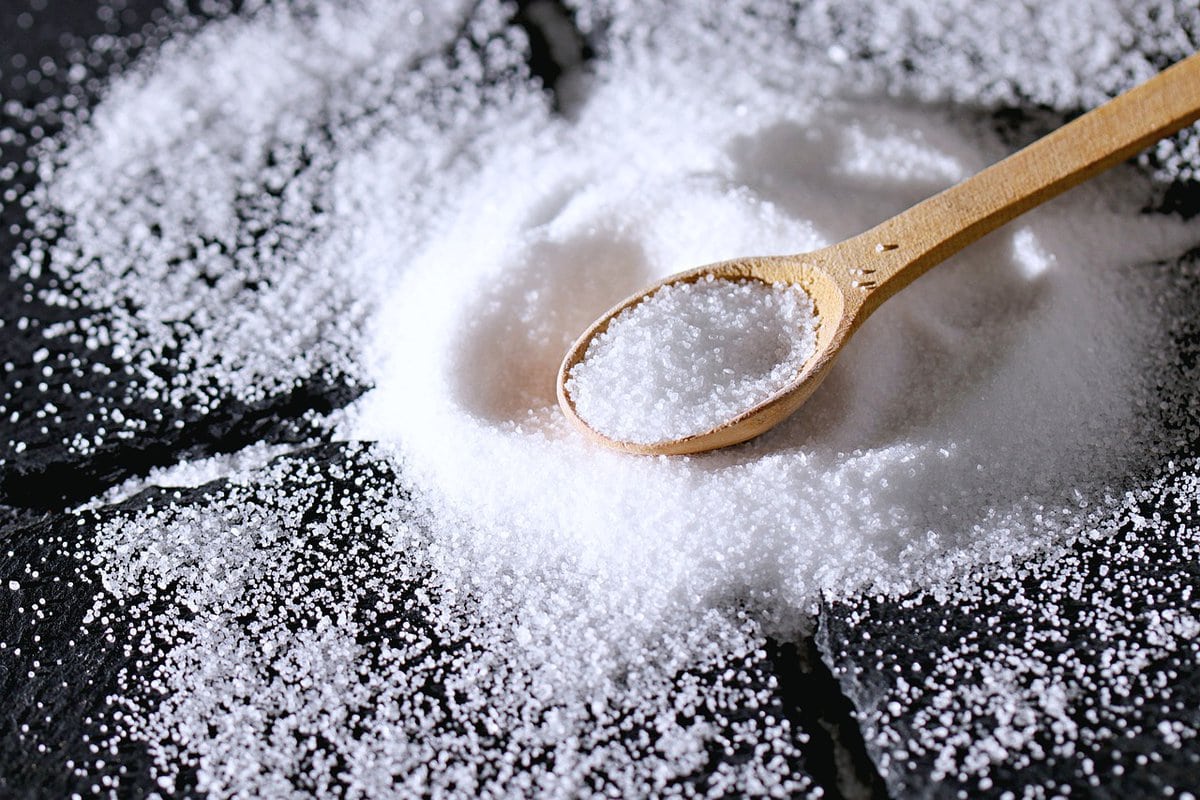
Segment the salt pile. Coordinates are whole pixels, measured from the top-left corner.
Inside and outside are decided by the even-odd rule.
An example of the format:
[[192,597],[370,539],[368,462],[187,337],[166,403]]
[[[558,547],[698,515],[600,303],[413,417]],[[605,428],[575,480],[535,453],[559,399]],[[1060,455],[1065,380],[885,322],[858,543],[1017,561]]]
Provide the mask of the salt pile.
[[646,444],[683,438],[720,426],[763,402],[792,382],[815,349],[817,319],[812,301],[802,289],[781,284],[772,286],[756,281],[714,280],[711,276],[705,281],[667,285],[613,319],[605,331],[590,342],[582,360],[571,369],[565,387],[581,419],[611,439]]
[[[668,686],[672,676],[753,662],[764,634],[804,631],[822,597],[953,583],[981,564],[1008,566],[1062,549],[1076,533],[1109,525],[1130,476],[1155,469],[1177,439],[1157,411],[1195,401],[1165,320],[1189,319],[1196,303],[1154,263],[1196,246],[1195,224],[1141,212],[1152,190],[1146,177],[1126,167],[1049,204],[940,267],[883,307],[858,334],[805,412],[742,449],[686,459],[633,459],[587,446],[555,408],[554,373],[570,340],[617,300],[678,269],[752,253],[805,252],[852,235],[998,159],[1010,149],[977,112],[910,101],[989,103],[1031,98],[1067,110],[1149,75],[1154,63],[1133,51],[1118,3],[1081,16],[1071,2],[1010,16],[965,2],[950,9],[764,5],[750,16],[722,3],[687,13],[647,4],[589,6],[578,15],[607,48],[591,74],[570,76],[561,115],[523,72],[524,39],[499,3],[405,8],[379,0],[348,8],[332,3],[277,4],[177,40],[114,84],[89,121],[41,158],[42,185],[28,201],[38,235],[18,263],[26,276],[54,275],[56,302],[97,309],[82,326],[51,333],[115,348],[142,398],[206,408],[226,394],[255,399],[324,369],[374,387],[337,425],[340,437],[380,441],[360,456],[405,484],[362,487],[370,498],[326,497],[321,479],[288,462],[264,472],[257,500],[246,476],[202,508],[157,508],[97,525],[95,629],[125,618],[156,675],[129,677],[116,735],[152,743],[165,787],[187,763],[213,797],[286,789],[307,741],[323,741],[315,792],[335,793],[336,763],[353,763],[353,793],[377,797],[395,789],[393,770],[420,763],[447,728],[462,792],[587,794],[589,768],[618,774],[617,793],[669,794],[712,742],[705,722],[682,725]],[[489,674],[473,671],[471,647],[430,671],[455,676],[455,707],[423,717],[420,686],[397,668],[424,640],[366,656],[353,621],[365,585],[381,605],[416,603],[436,621],[429,630],[489,653]],[[808,791],[788,776],[791,739],[775,717],[739,734],[761,758],[722,769],[712,791]],[[469,735],[487,724],[555,752],[548,767]],[[733,713],[727,686],[689,688],[682,705]],[[644,748],[617,746],[631,718],[666,734]],[[137,433],[115,402],[97,410],[106,432]],[[963,60],[913,43],[965,39]],[[350,723],[373,698],[387,695],[365,732]],[[409,793],[455,788],[410,771]],[[426,577],[437,592],[404,593],[400,575]],[[257,724],[283,708],[282,732]],[[864,87],[906,98],[855,98]],[[370,507],[369,525],[341,512]],[[281,489],[290,468],[303,486]],[[337,584],[316,599],[306,586]]]

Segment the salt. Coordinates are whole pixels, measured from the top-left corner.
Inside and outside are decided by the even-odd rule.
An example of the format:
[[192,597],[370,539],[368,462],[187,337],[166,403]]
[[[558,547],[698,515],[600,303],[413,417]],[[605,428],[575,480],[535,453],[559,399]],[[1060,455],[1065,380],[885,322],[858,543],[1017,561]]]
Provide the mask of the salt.
[[687,437],[722,425],[766,400],[793,382],[815,349],[817,319],[811,298],[801,288],[782,284],[770,285],[754,280],[714,280],[710,275],[707,280],[667,285],[616,317],[589,345],[582,360],[571,371],[565,386],[579,416],[596,430],[615,440],[647,444]]
[[[113,514],[93,526],[97,549],[79,562],[100,572],[91,633],[143,642],[155,675],[124,674],[114,739],[144,742],[166,781],[190,767],[213,798],[278,793],[301,771],[316,793],[368,796],[451,793],[477,780],[480,794],[586,795],[602,772],[613,795],[663,794],[709,762],[705,723],[685,727],[679,708],[738,713],[730,685],[671,689],[676,674],[738,675],[770,632],[786,637],[807,628],[822,597],[955,583],[985,563],[1016,571],[1032,555],[1054,554],[1083,529],[1108,530],[1134,475],[1158,468],[1178,437],[1196,434],[1195,381],[1168,332],[1197,318],[1194,292],[1165,269],[1133,266],[1175,257],[1197,243],[1194,223],[1141,212],[1151,186],[1128,168],[1073,191],[956,257],[889,302],[857,335],[805,413],[739,450],[683,459],[633,459],[586,446],[557,413],[553,374],[569,341],[615,301],[680,268],[753,253],[804,252],[852,235],[1000,158],[1009,150],[969,108],[1029,100],[1068,112],[1092,104],[1186,49],[1169,14],[1133,31],[1119,2],[1080,16],[1071,2],[1036,4],[1017,14],[964,1],[947,6],[759,3],[752,16],[727,3],[666,12],[657,3],[597,3],[577,15],[605,47],[592,73],[571,75],[570,101],[558,115],[523,70],[523,36],[508,23],[508,5],[423,3],[421,14],[378,0],[348,7],[316,0],[297,11],[279,3],[175,39],[112,85],[90,118],[38,155],[43,183],[28,196],[33,234],[15,269],[60,281],[47,299],[79,310],[89,347],[112,345],[123,363],[91,367],[133,372],[133,399],[207,410],[229,397],[252,404],[324,371],[373,388],[337,425],[342,438],[379,440],[328,476],[296,457],[234,480],[213,499]],[[782,714],[745,736],[756,756],[713,777],[764,794],[819,792],[789,772],[793,738]],[[424,619],[393,650],[365,648],[389,624]],[[624,749],[628,719],[660,733],[652,748]],[[431,709],[417,686],[437,675],[455,705]],[[185,467],[182,483],[241,470],[224,462]],[[1164,145],[1163,167],[1186,173],[1190,150]],[[453,771],[426,771],[430,752],[453,754]],[[113,412],[98,411],[95,447],[106,438]],[[431,638],[454,645],[427,660]],[[949,772],[971,756],[950,753]]]

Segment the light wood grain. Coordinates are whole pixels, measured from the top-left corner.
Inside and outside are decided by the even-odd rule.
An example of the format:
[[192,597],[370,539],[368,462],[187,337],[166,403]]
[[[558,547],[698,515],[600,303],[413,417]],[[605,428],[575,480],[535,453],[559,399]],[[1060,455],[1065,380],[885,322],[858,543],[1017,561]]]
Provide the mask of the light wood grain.
[[[1200,119],[1200,53],[1179,62],[1143,84],[1075,120],[968,179],[912,207],[864,233],[827,248],[794,256],[753,257],[712,264],[672,276],[615,306],[584,332],[569,350],[558,373],[558,400],[565,415],[591,438],[606,445],[632,453],[664,455],[695,453],[732,445],[754,438],[789,416],[818,388],[847,340],[877,307],[926,271],[996,228],[1072,187],[1133,156],[1151,144]],[[613,440],[591,429],[578,415],[564,384],[570,370],[582,359],[591,340],[605,330],[614,316],[667,284],[694,281],[710,275],[719,278],[747,278],[799,284],[811,295],[820,318],[816,351],[789,386],[748,411],[713,430],[685,438],[647,445]]]

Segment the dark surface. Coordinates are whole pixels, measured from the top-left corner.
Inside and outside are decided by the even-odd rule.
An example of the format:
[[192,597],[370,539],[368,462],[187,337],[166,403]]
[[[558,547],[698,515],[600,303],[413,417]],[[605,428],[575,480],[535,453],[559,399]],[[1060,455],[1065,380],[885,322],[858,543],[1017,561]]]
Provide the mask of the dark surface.
[[[1066,557],[1030,569],[1024,576],[980,581],[976,600],[946,602],[930,597],[871,599],[831,605],[823,614],[819,643],[864,724],[869,750],[894,796],[994,796],[1013,786],[1037,786],[1050,795],[1081,788],[1087,796],[1120,797],[1171,796],[1171,792],[1200,792],[1200,755],[1194,737],[1200,723],[1200,527],[1197,523],[1195,483],[1178,491],[1159,490],[1143,500],[1138,513],[1179,521],[1169,533],[1138,525],[1134,515],[1116,537],[1084,537]],[[974,770],[939,769],[938,756],[942,747],[961,753],[965,742],[995,742],[986,782]]]
[[[231,452],[257,441],[296,442],[322,435],[311,423],[312,418],[348,404],[365,388],[334,369],[326,369],[289,389],[249,404],[215,386],[216,401],[206,407],[153,404],[143,399],[137,378],[107,347],[84,348],[81,334],[49,339],[42,334],[50,325],[69,325],[104,309],[69,309],[44,302],[46,292],[63,288],[60,280],[50,274],[35,281],[12,276],[5,262],[0,270],[0,319],[6,322],[0,341],[0,364],[5,366],[5,390],[0,403],[0,479],[0,502],[47,511],[83,500],[124,479],[185,458]],[[24,168],[31,147],[63,125],[60,96],[70,96],[72,108],[87,108],[102,92],[103,80],[164,39],[236,10],[238,3],[193,3],[168,13],[154,0],[120,4],[120,11],[105,11],[109,6],[57,0],[43,7],[24,1],[5,6],[0,23],[0,81],[0,129],[12,129],[11,143],[0,147],[0,165],[13,164],[16,177],[8,184],[23,194],[35,179]],[[523,4],[513,19],[530,40],[529,71],[558,104],[556,88],[561,78],[592,55],[583,37],[570,38],[571,18],[559,5],[544,1]],[[0,251],[5,259],[28,242],[24,210],[18,202],[3,204]],[[100,418],[89,418],[98,398],[120,408],[125,418],[141,426],[134,435],[118,439]],[[120,46],[105,49],[102,57],[82,59],[90,38],[109,33]],[[65,80],[68,69],[77,63],[97,77],[80,85]],[[154,371],[169,378],[176,366],[169,351]],[[81,453],[68,442],[79,434],[95,448]],[[46,77],[31,83],[28,69],[44,61]],[[190,322],[176,322],[179,338],[191,335]],[[43,411],[37,396],[53,401],[53,411]],[[34,359],[41,348],[50,350],[46,358]]]
[[[120,674],[136,660],[124,651],[127,643],[119,624],[112,639],[84,626],[84,619],[99,588],[94,572],[84,564],[91,545],[89,530],[68,516],[56,515],[42,523],[0,532],[6,558],[0,564],[0,640],[5,644],[0,656],[0,741],[0,797],[68,797],[75,792],[85,796],[97,793],[93,787],[120,787],[123,796],[139,797],[157,789],[150,772],[151,759],[141,743],[125,740],[115,742],[116,752],[111,751],[107,733],[113,711],[106,698],[119,691]],[[180,493],[181,498],[200,495],[199,489]]]
[[[802,757],[793,763],[831,794],[930,796],[998,794],[1010,786],[1041,785],[1049,795],[1064,785],[1082,794],[1129,796],[1161,793],[1164,787],[1200,792],[1200,760],[1193,740],[1200,718],[1200,652],[1186,622],[1164,641],[1162,615],[1200,615],[1200,513],[1193,491],[1161,491],[1144,499],[1141,515],[1171,515],[1171,533],[1149,535],[1131,516],[1119,538],[1081,542],[1068,557],[1015,578],[982,583],[976,603],[946,602],[927,597],[837,603],[824,610],[817,640],[771,644],[764,659],[742,665],[736,679],[757,687],[775,683],[771,704],[745,714],[782,714],[794,724]],[[45,377],[34,358],[44,326],[72,318],[73,312],[37,301],[38,285],[10,278],[7,259],[22,244],[24,212],[19,202],[3,202],[0,237],[0,364],[5,371],[0,428],[0,696],[0,797],[60,797],[118,786],[121,797],[159,791],[144,746],[118,739],[116,752],[99,752],[113,710],[106,698],[155,665],[127,653],[119,619],[107,631],[82,624],[99,586],[87,557],[95,524],[163,500],[194,509],[232,491],[225,484],[180,491],[154,490],[79,523],[64,508],[147,468],[258,441],[296,441],[315,435],[311,416],[348,403],[360,390],[331,373],[251,407],[226,397],[206,413],[168,412],[135,404],[128,411],[149,425],[133,440],[106,439],[98,452],[77,455],[62,445],[64,435],[94,433],[87,415],[94,397],[125,397],[127,378],[104,348],[85,354],[80,366]],[[61,0],[11,0],[0,5],[0,127],[13,131],[0,147],[0,167],[15,165],[2,186],[22,193],[34,179],[26,163],[32,142],[62,125],[63,96],[78,108],[95,101],[105,77],[165,35],[233,9],[208,2],[168,15],[154,1],[132,0],[116,6]],[[935,752],[908,746],[934,727],[929,714],[936,697],[960,698],[988,687],[988,668],[1007,659],[1052,676],[1071,691],[1063,714],[1081,743],[1064,755],[1051,725],[1036,727],[1028,740],[1051,757],[1019,762],[1020,749],[995,761],[986,790],[972,774],[939,774]],[[530,33],[530,70],[550,91],[604,42],[566,41],[543,29],[546,19],[570,20],[558,5],[544,1],[522,4],[515,21]],[[298,473],[320,475],[328,487],[312,507],[325,508],[338,497],[360,497],[356,476],[391,485],[400,482],[341,446],[328,446],[294,457]],[[1020,141],[1076,110],[1015,108],[998,112],[997,123]],[[1200,211],[1200,190],[1187,178],[1162,183],[1161,210]],[[954,717],[951,731],[978,742],[995,729],[995,719],[971,714]],[[71,382],[74,400],[39,418],[42,383]],[[1157,726],[1165,721],[1187,725],[1181,748],[1166,744]],[[85,56],[89,38],[105,33],[122,34],[103,55]],[[961,660],[962,670],[925,683],[946,652]],[[79,85],[61,79],[71,63],[83,64],[96,80]],[[349,523],[370,519],[371,505],[355,503]],[[194,776],[185,768],[176,794],[193,794]],[[1097,670],[1126,663],[1123,683]],[[1110,702],[1116,687],[1130,690],[1129,703]],[[1105,607],[1115,630],[1098,623],[1096,607]],[[1153,52],[1158,42],[1150,35],[1133,45]],[[1192,330],[1176,332],[1183,342],[1198,341]],[[1196,454],[1196,442],[1187,442],[1179,454]],[[714,749],[710,768],[726,756]],[[311,789],[297,772],[296,788]],[[860,34],[847,20],[847,38]],[[298,524],[312,526],[315,511]],[[703,788],[705,773],[690,780]]]
[[[337,374],[322,373],[291,389],[249,405],[225,394],[208,408],[160,406],[146,402],[136,390],[137,380],[107,346],[84,348],[78,335],[48,339],[42,333],[52,324],[69,324],[99,310],[65,308],[44,302],[45,292],[61,287],[58,279],[48,274],[35,282],[9,273],[11,254],[24,245],[29,232],[20,202],[3,204],[0,256],[0,364],[4,364],[5,389],[0,401],[0,503],[49,511],[87,498],[126,478],[185,457],[232,451],[259,440],[296,441],[315,434],[308,416],[342,406],[361,392]],[[113,5],[51,0],[44,4],[22,1],[5,4],[0,17],[0,127],[10,129],[9,143],[0,147],[0,165],[15,165],[16,176],[8,185],[22,193],[34,180],[25,166],[38,140],[54,134],[63,124],[62,97],[71,97],[74,110],[87,108],[101,93],[104,79],[171,34],[197,27],[203,20],[232,12],[234,3],[196,3],[165,12],[162,3],[148,0]],[[145,427],[129,438],[98,434],[105,421],[90,416],[100,398]],[[113,44],[89,58],[88,42],[108,33]],[[90,452],[77,452],[66,441],[79,434],[95,446]],[[79,83],[66,80],[73,65],[95,77]],[[171,375],[170,353],[164,353],[160,373]],[[35,360],[34,354],[44,347],[50,351],[44,360]],[[54,411],[46,411],[42,403],[52,398]],[[31,82],[30,70],[36,68],[40,79]]]
[[[182,604],[175,581],[156,590],[151,602],[141,595],[91,614],[101,589],[100,560],[92,558],[98,532],[115,519],[126,523],[153,509],[162,510],[155,522],[168,527],[173,519],[202,519],[236,512],[280,527],[259,546],[269,550],[278,536],[288,539],[287,577],[303,593],[356,597],[354,616],[369,635],[360,638],[361,660],[373,664],[413,636],[430,640],[420,659],[413,658],[412,678],[422,682],[426,713],[453,727],[461,721],[450,685],[461,653],[483,645],[437,633],[439,591],[416,561],[405,575],[384,551],[387,536],[365,534],[395,497],[403,496],[402,479],[354,445],[330,445],[280,458],[279,468],[258,482],[231,485],[223,480],[194,490],[151,489],[126,502],[77,517],[65,515],[2,533],[8,555],[0,564],[0,592],[16,604],[1,606],[0,695],[8,699],[0,710],[0,797],[88,795],[94,785],[132,797],[159,790],[149,754],[141,744],[113,735],[120,706],[106,702],[108,697],[125,698],[154,672],[170,642],[144,643],[163,634],[127,608],[151,608],[156,618],[186,618],[191,612]],[[825,692],[837,704],[836,686],[827,673],[814,679],[794,648],[775,645],[717,671],[688,671],[675,677],[679,687],[715,686],[735,704],[719,711],[697,707],[689,724],[711,726],[708,768],[682,780],[703,791],[717,765],[772,757],[737,741],[737,726],[772,717],[793,719],[791,748],[826,762],[817,772],[836,795],[831,742],[819,724],[818,714],[828,703],[810,692]],[[297,615],[295,602],[256,595],[253,607],[227,624],[248,630],[283,619],[294,634],[318,628],[320,616]],[[386,610],[380,611],[376,590],[355,585],[350,563],[389,566]],[[194,774],[186,768],[173,789],[179,797],[195,793]],[[623,733],[630,754],[647,745],[637,724]],[[312,790],[301,763],[288,778],[297,789]],[[805,756],[788,755],[792,775],[805,775]],[[504,732],[485,735],[485,745],[502,751]],[[735,698],[761,696],[766,691],[770,700],[739,706]],[[588,780],[598,790],[608,783],[603,771]],[[529,753],[532,759],[553,762],[553,751]],[[501,780],[484,768],[479,780]],[[812,724],[816,741],[810,743],[804,724]],[[332,747],[310,757],[338,756]]]

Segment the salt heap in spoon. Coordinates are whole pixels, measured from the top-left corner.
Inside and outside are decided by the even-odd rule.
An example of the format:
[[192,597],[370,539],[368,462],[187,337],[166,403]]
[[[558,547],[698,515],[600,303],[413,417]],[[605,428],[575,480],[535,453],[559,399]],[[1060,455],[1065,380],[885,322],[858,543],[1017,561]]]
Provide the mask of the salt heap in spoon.
[[697,282],[669,284],[617,316],[605,331],[591,341],[583,359],[572,368],[565,386],[581,418],[595,430],[615,440],[645,444],[681,439],[716,428],[757,406],[792,382],[815,349],[817,316],[811,299],[800,287],[749,280],[734,281],[711,277]]

